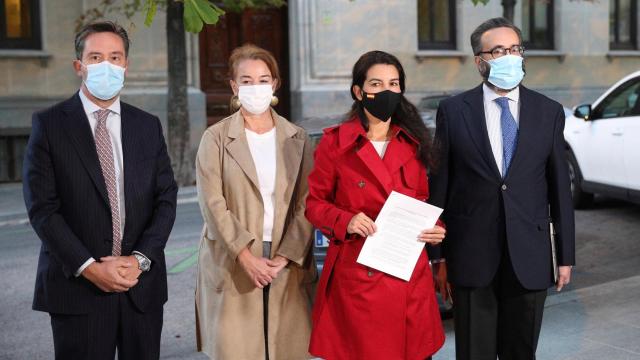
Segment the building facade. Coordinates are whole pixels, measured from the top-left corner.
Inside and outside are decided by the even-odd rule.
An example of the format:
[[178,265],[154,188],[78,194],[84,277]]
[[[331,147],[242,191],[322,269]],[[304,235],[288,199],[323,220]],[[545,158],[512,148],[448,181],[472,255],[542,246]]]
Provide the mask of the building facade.
[[[480,80],[474,61],[469,38],[473,30],[485,20],[502,15],[501,0],[491,0],[485,5],[474,6],[471,0],[300,0],[289,2],[290,26],[292,118],[322,117],[330,113],[337,114],[346,112],[352,101],[349,92],[351,67],[361,54],[374,48],[395,54],[403,64],[407,77],[408,96],[416,102],[424,95],[458,92],[476,86]],[[640,69],[640,48],[638,33],[640,7],[637,0],[517,0],[514,21],[523,30],[527,74],[523,84],[540,91],[569,107],[594,100],[602,91],[627,74]]]
[[[277,95],[282,99],[277,110],[295,122],[312,118],[333,118],[347,111],[352,101],[349,92],[351,68],[360,55],[370,50],[379,49],[395,54],[406,68],[408,97],[417,103],[423,96],[463,91],[480,83],[469,41],[470,33],[484,20],[502,15],[501,0],[490,0],[487,5],[474,6],[471,0],[289,0],[286,9],[248,10],[241,14],[228,14],[215,26],[209,26],[199,35],[187,35],[188,78],[192,153],[196,151],[200,137],[206,126],[227,115],[230,96],[227,59],[233,48],[249,41],[273,51],[282,68],[283,86]],[[640,69],[639,0],[516,0],[515,22],[523,31],[527,74],[524,85],[542,92],[569,107],[594,100],[606,88],[625,75]],[[30,131],[31,113],[69,97],[78,89],[80,82],[72,68],[74,57],[73,41],[76,21],[85,11],[99,4],[101,0],[0,0],[0,182],[19,180],[24,147]],[[122,16],[107,14],[108,19],[116,20],[129,29],[132,42],[127,80],[122,96],[124,100],[159,116],[166,128],[167,88],[166,42],[164,14],[159,11],[151,28],[145,27],[141,18],[134,18],[135,27]]]
[[[50,106],[69,97],[79,89],[80,81],[73,69],[72,63],[75,59],[74,40],[77,19],[86,11],[97,6],[100,0],[0,0],[0,182],[20,180],[22,160],[31,125],[31,116],[33,112]],[[129,21],[122,15],[108,14],[107,18],[118,22],[128,30],[131,42],[129,57],[130,62],[121,99],[156,115],[161,119],[166,134],[167,92],[167,62],[164,14],[160,12],[150,28],[144,27],[142,15]],[[189,68],[189,111],[191,127],[191,151],[195,153],[201,135],[205,128],[205,97],[199,88],[198,37],[190,34],[187,38]]]

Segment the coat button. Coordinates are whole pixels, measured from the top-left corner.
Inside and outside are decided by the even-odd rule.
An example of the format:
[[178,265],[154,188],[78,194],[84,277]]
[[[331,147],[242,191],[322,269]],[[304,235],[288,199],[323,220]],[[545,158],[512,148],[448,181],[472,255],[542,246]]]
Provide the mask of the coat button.
[[367,274],[369,276],[367,277],[372,277],[373,275],[373,273],[370,269]]
[[359,181],[358,185],[360,188],[364,188],[365,187],[365,183],[362,179],[361,181]]
[[507,190],[507,185],[505,184],[504,183],[501,187],[501,188],[503,191]]

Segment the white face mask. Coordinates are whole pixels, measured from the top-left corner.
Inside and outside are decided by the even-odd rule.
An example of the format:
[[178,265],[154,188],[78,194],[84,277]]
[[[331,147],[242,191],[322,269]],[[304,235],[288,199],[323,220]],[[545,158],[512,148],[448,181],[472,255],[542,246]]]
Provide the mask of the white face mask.
[[108,100],[113,98],[118,95],[123,87],[125,78],[125,68],[112,64],[108,61],[104,61],[96,64],[83,65],[87,68],[87,73],[86,80],[84,80],[85,85],[91,94],[97,98],[103,100]]
[[259,115],[265,112],[269,108],[273,94],[272,84],[264,84],[262,85],[247,85],[239,86],[238,98],[243,108],[254,115]]

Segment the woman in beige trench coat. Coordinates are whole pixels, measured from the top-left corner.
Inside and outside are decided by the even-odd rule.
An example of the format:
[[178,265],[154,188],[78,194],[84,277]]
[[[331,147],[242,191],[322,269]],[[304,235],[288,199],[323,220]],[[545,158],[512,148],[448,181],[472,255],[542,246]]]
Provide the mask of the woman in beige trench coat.
[[200,244],[196,293],[197,348],[213,359],[263,360],[306,359],[310,330],[311,287],[317,276],[311,250],[312,228],[304,215],[308,175],[312,167],[311,143],[303,130],[277,115],[269,105],[280,81],[277,65],[271,53],[252,45],[246,45],[234,50],[229,61],[234,97],[232,103],[240,103],[240,110],[210,127],[204,133],[196,159],[198,197],[205,224]]

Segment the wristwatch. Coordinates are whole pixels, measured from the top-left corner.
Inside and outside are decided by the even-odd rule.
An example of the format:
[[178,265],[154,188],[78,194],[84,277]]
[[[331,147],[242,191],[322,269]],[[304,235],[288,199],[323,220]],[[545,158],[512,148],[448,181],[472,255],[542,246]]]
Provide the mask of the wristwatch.
[[142,255],[138,254],[134,254],[137,260],[139,265],[138,268],[143,272],[149,271],[151,262],[150,261],[149,259]]

